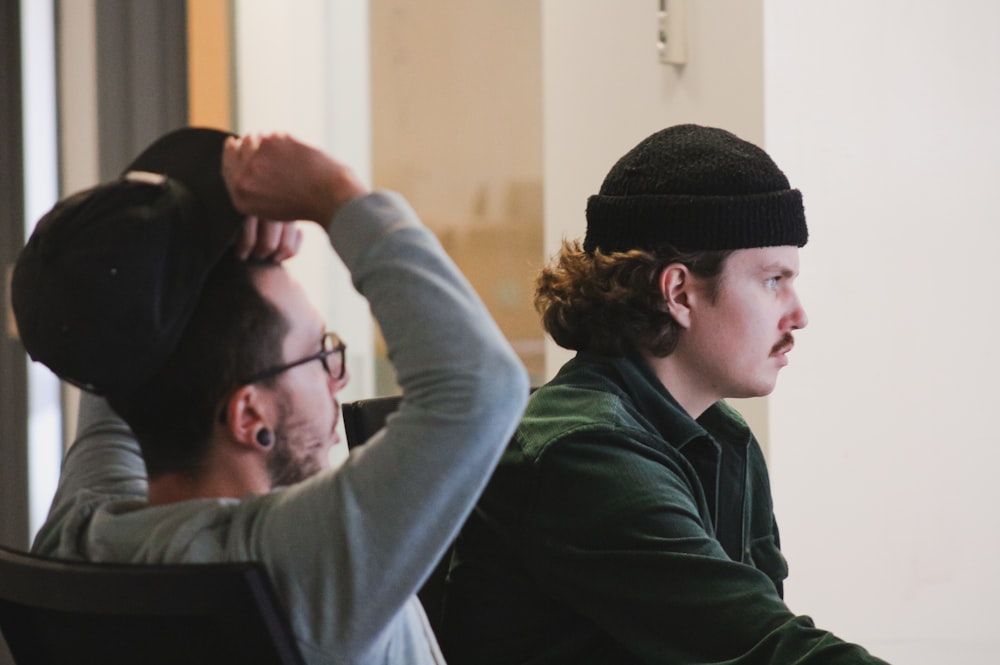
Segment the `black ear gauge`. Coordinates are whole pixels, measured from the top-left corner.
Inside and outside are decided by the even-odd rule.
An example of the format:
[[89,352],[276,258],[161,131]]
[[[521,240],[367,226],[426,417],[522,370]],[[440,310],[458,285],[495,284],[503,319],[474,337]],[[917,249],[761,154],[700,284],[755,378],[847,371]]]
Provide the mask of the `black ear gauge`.
[[262,446],[266,447],[270,446],[273,442],[273,436],[270,430],[266,428],[262,428],[256,432],[256,439],[258,443]]

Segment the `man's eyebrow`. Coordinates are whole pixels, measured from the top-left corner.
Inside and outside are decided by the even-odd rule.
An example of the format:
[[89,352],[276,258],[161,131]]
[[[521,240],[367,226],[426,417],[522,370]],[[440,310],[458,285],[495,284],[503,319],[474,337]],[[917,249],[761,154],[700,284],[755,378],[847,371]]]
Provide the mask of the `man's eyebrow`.
[[768,264],[762,267],[760,271],[767,273],[778,273],[785,277],[797,277],[798,271],[791,268],[786,265],[779,262],[774,263]]

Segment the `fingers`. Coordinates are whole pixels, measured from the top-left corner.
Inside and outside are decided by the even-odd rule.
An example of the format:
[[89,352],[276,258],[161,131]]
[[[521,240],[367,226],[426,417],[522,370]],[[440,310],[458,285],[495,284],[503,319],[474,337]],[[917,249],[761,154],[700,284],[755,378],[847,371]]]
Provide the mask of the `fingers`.
[[281,238],[276,249],[271,258],[278,263],[298,254],[303,242],[303,235],[301,230],[296,224],[280,223],[279,227],[282,233]]
[[234,207],[242,213],[275,220],[288,221],[296,219],[295,208],[296,196],[292,171],[294,156],[283,146],[288,140],[282,135],[274,134],[266,135],[251,134],[227,140],[223,148],[222,175]]
[[248,259],[255,248],[257,235],[258,218],[251,216],[247,216],[244,220],[240,234],[237,239],[237,243],[235,249],[238,257],[242,260]]
[[301,247],[303,237],[301,229],[293,224],[264,220],[249,215],[245,220],[235,250],[239,258],[245,260],[250,259],[280,262],[296,255]]
[[302,142],[286,134],[275,133],[263,136],[252,135],[226,140],[223,152],[223,176],[233,204],[240,212],[270,220],[309,220],[326,226],[337,212],[347,201],[368,191],[347,166],[334,159],[318,148]]
[[230,136],[225,141],[223,146],[222,161],[222,171],[224,180],[228,183],[232,180],[237,167],[236,163],[238,150],[243,137],[238,137]]
[[253,187],[254,183],[253,174],[253,163],[260,146],[260,137],[256,135],[248,135],[240,137],[229,137],[223,145],[222,164],[222,175],[234,205],[237,210],[246,214],[250,213],[249,208],[252,204]]
[[[293,224],[261,219],[255,215],[248,215],[245,219],[235,247],[236,254],[243,260],[251,258],[258,260],[282,261],[297,254],[302,244],[302,231]],[[222,173],[235,207],[240,211],[246,213],[252,209],[257,191],[256,183],[267,174],[259,174],[255,165],[261,152],[262,138],[256,134],[242,137],[230,137],[224,144],[222,159]]]
[[258,220],[257,239],[256,243],[251,254],[253,258],[264,260],[272,258],[277,251],[281,243],[282,233],[282,227],[281,223]]

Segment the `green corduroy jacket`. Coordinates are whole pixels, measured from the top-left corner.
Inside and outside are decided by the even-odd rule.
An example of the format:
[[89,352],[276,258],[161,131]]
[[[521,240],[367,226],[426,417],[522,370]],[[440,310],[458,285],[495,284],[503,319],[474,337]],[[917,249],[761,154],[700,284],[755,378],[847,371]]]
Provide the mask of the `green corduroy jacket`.
[[580,354],[565,365],[554,380],[534,393],[517,433],[457,542],[446,599],[442,645],[450,665],[637,663],[685,664],[853,664],[884,662],[816,627],[808,617],[794,615],[782,601],[782,584],[788,570],[780,549],[766,466],[759,444],[738,412],[720,401],[695,420],[685,413],[642,359]]

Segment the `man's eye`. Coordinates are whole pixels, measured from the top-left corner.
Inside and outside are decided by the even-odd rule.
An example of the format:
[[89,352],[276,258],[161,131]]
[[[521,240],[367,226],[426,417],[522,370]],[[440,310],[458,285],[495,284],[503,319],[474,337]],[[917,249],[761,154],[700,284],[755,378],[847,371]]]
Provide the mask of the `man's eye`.
[[767,279],[765,284],[767,288],[771,289],[775,289],[778,287],[781,277],[779,276],[774,276]]

